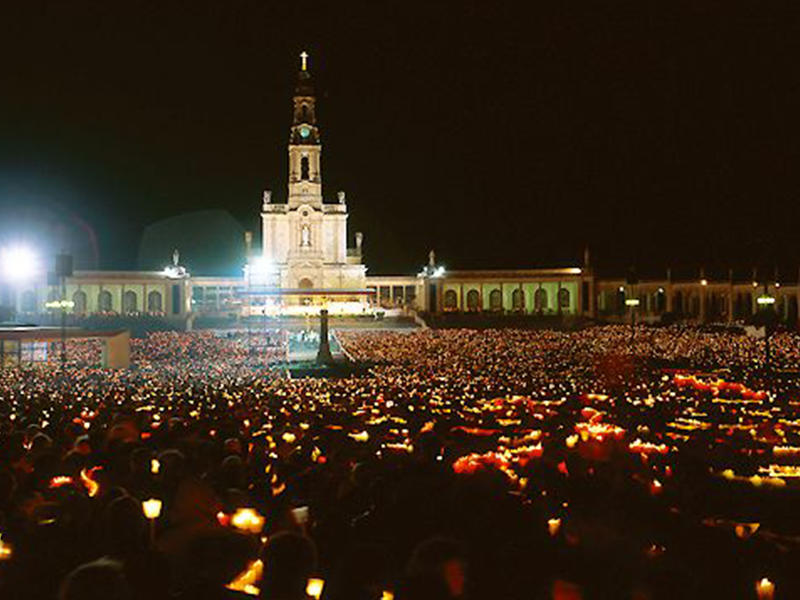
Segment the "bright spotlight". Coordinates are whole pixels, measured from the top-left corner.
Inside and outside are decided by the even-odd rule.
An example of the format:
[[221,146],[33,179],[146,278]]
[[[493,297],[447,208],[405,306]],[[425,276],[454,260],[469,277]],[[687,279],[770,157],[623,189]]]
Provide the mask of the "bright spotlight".
[[257,256],[251,261],[250,265],[251,273],[254,275],[266,275],[272,272],[274,268],[272,261],[268,258],[264,256]]
[[39,271],[39,263],[38,258],[34,252],[28,248],[24,247],[12,247],[3,249],[0,253],[0,268],[5,279],[16,282],[24,281],[33,278]]

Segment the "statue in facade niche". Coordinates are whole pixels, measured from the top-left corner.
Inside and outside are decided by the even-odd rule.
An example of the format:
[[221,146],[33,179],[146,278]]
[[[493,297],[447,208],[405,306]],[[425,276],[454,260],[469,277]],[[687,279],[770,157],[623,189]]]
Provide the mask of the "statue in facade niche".
[[310,231],[308,225],[303,225],[301,232],[301,247],[310,247]]
[[337,194],[339,204],[345,204],[346,200],[346,195],[344,191],[339,191]]

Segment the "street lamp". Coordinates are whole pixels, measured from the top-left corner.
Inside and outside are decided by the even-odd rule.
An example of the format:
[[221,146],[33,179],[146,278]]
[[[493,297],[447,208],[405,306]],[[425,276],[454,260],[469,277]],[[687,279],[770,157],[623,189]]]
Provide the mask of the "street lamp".
[[637,298],[630,298],[625,300],[625,305],[630,308],[631,320],[631,350],[633,350],[633,345],[635,337],[635,312],[636,308],[640,305],[640,300]]
[[765,367],[768,378],[770,374],[771,351],[770,346],[771,322],[775,316],[774,307],[776,301],[775,297],[769,295],[768,289],[768,285],[765,281],[764,288],[764,293],[756,299],[760,309],[760,320],[764,327],[765,351]]

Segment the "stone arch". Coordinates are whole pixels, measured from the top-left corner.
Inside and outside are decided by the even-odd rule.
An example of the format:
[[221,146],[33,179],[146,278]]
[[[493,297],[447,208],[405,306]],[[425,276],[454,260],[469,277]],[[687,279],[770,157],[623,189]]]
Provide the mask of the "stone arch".
[[136,293],[132,290],[128,290],[123,293],[122,299],[122,312],[125,314],[133,313],[137,311],[138,298]]
[[660,314],[664,312],[666,308],[666,293],[662,290],[658,290],[654,296],[654,305],[655,311]]
[[512,306],[513,310],[518,311],[524,311],[525,307],[525,301],[523,289],[517,288],[512,291]]
[[34,291],[30,290],[26,290],[21,294],[20,303],[21,312],[26,313],[32,313],[36,312],[36,295]]
[[674,293],[673,299],[673,312],[680,314],[684,314],[684,296],[682,291],[679,290]]
[[73,295],[73,304],[74,302],[73,312],[76,314],[86,314],[87,310],[88,301],[86,293],[81,290],[77,290]]
[[534,294],[534,307],[537,312],[541,312],[547,309],[547,291],[543,288],[538,288]]
[[467,309],[470,311],[476,311],[480,310],[480,296],[478,290],[472,288],[467,294]]
[[159,313],[163,311],[163,300],[161,292],[156,290],[148,292],[147,303],[147,308],[148,312],[155,313]]
[[503,310],[503,300],[502,291],[497,288],[490,291],[489,300],[490,310],[498,312]]
[[98,308],[99,312],[109,312],[113,311],[113,298],[111,293],[107,290],[102,290],[98,295]]
[[698,316],[700,313],[700,298],[698,294],[688,294],[689,311],[688,311],[691,316]]
[[570,294],[569,290],[565,288],[561,288],[558,292],[558,304],[560,310],[569,309],[570,305]]
[[458,308],[457,298],[457,294],[455,290],[449,289],[445,291],[444,298],[444,306],[446,310],[454,310]]
[[[298,288],[303,289],[313,289],[314,285],[313,281],[309,278],[305,277],[300,279],[298,283]],[[312,302],[312,298],[309,296],[303,296],[301,299],[302,304],[306,305],[310,305]]]

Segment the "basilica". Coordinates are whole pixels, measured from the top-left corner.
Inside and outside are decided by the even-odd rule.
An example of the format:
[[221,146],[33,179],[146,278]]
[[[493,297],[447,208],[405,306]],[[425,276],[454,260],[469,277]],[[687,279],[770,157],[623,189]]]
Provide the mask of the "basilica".
[[366,268],[362,262],[362,233],[355,233],[353,247],[348,247],[348,211],[345,193],[340,191],[334,201],[326,202],[323,197],[322,164],[322,138],[316,115],[316,101],[306,56],[304,52],[293,99],[293,115],[288,148],[288,195],[285,203],[276,203],[270,192],[264,192],[262,211],[262,256],[254,264],[260,267],[248,276],[257,277],[266,290],[279,288],[284,305],[308,303],[313,295],[328,297],[336,296],[338,302],[363,303],[368,295],[366,287]]
[[634,318],[655,322],[678,318],[686,322],[741,322],[752,316],[765,298],[771,298],[779,316],[788,322],[797,322],[800,302],[800,277],[775,276],[765,282],[754,273],[712,277],[701,270],[690,279],[674,277],[668,270],[661,279],[599,278],[586,255],[582,264],[543,269],[501,270],[451,270],[438,263],[433,251],[417,273],[379,276],[368,272],[364,259],[364,234],[348,231],[348,203],[344,191],[327,198],[322,175],[322,135],[307,54],[303,53],[292,100],[288,147],[288,187],[285,199],[264,191],[261,203],[261,245],[254,244],[252,232],[245,236],[246,265],[237,265],[238,277],[218,277],[192,272],[182,266],[177,248],[172,261],[159,271],[71,271],[55,282],[40,274],[24,281],[0,282],[0,308],[14,315],[18,321],[32,323],[67,312],[76,324],[89,317],[146,316],[164,320],[172,327],[191,328],[196,321],[221,322],[256,316],[314,315],[324,308],[334,315],[373,317],[393,312],[410,316],[478,313],[612,321]]

